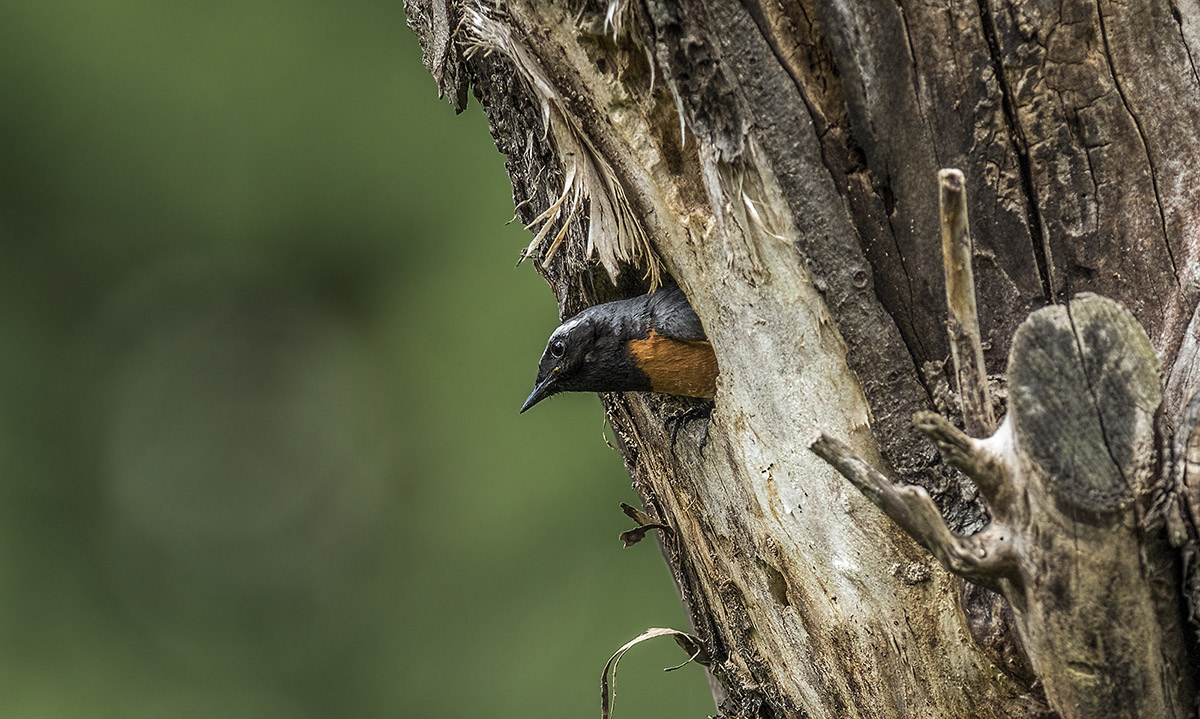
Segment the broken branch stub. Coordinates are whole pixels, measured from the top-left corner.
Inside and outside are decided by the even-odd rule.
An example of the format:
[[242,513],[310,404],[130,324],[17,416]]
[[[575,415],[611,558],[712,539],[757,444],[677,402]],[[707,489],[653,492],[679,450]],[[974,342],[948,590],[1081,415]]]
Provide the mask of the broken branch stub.
[[982,436],[993,432],[996,426],[989,390],[978,316],[973,269],[973,244],[969,227],[964,173],[957,169],[943,169],[938,172],[941,236],[946,296],[948,311],[947,328],[964,423],[968,433],[973,436]]
[[1120,511],[1148,489],[1154,457],[1153,419],[1161,398],[1158,362],[1146,335],[1133,316],[1117,303],[1095,295],[1083,294],[1066,305],[1050,306],[1031,315],[1015,334],[1008,368],[1010,407],[1018,448],[1041,469],[1044,485],[1062,511],[1090,524],[1107,525],[1120,522]]
[[1047,307],[1031,315],[1016,332],[1008,367],[1014,488],[1023,496],[1021,585],[1007,590],[1027,649],[1054,707],[1085,707],[1066,716],[1184,716],[1184,646],[1179,632],[1164,631],[1163,618],[1178,612],[1176,608],[1156,606],[1153,582],[1164,570],[1142,533],[1141,505],[1149,493],[1155,457],[1154,417],[1161,399],[1158,362],[1145,332],[1129,312],[1111,300],[1085,293],[1064,306]]
[[[1151,490],[1155,458],[1154,419],[1161,397],[1157,358],[1143,329],[1128,311],[1111,300],[1085,293],[1067,304],[1048,307],[1033,313],[1016,331],[1008,365],[1009,413],[999,430],[988,440],[972,440],[935,415],[923,413],[916,418],[918,428],[937,443],[947,461],[974,478],[992,506],[994,521],[979,534],[964,538],[947,530],[926,496],[892,482],[856,457],[829,452],[832,442],[825,437],[813,447],[898,524],[933,553],[949,570],[977,583],[998,588],[1011,603],[1022,642],[1052,707],[1065,719],[1092,717],[1183,717],[1191,688],[1177,602],[1163,602],[1153,584],[1169,574],[1169,562],[1145,535],[1142,508]],[[976,551],[963,563],[964,548]],[[989,553],[989,561],[979,561],[979,551]]]
[[948,420],[934,412],[918,412],[913,417],[914,426],[936,445],[945,461],[969,476],[984,496],[994,517],[1003,521],[1007,520],[1012,501],[1012,494],[1008,479],[1008,471],[1002,459],[989,449],[987,442],[971,438]]
[[812,451],[833,466],[869,499],[878,506],[909,535],[929,551],[949,570],[982,585],[995,589],[1000,576],[1012,576],[1012,557],[1005,530],[995,523],[976,535],[964,537],[950,530],[927,491],[918,486],[896,484],[856,455],[847,445],[827,435],[823,435],[811,445]]

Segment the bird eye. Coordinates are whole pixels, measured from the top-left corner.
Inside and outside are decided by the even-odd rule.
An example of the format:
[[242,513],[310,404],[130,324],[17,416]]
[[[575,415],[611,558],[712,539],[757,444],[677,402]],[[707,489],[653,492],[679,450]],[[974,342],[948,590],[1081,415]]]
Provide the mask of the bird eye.
[[551,356],[556,359],[561,359],[565,353],[565,343],[561,340],[555,340],[550,343],[549,348]]

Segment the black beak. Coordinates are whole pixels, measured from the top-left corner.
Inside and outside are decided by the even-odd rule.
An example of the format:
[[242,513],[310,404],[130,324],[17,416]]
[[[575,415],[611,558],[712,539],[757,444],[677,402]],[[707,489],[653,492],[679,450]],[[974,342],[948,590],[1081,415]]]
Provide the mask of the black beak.
[[555,387],[554,376],[552,375],[537,383],[538,384],[525,401],[519,412],[523,413],[539,402],[553,394]]

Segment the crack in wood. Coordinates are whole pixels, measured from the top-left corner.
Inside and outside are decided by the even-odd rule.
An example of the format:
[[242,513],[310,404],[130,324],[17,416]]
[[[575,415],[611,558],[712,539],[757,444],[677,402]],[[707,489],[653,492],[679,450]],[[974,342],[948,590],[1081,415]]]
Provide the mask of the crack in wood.
[[1197,84],[1200,85],[1200,73],[1197,69],[1191,46],[1188,42],[1183,27],[1183,19],[1177,4],[1174,0],[1169,1],[1169,9],[1178,30],[1179,36],[1192,71],[1193,77],[1197,80]]
[[[1157,172],[1147,136],[1140,117],[1135,113],[1130,105],[1119,75],[1115,67],[1109,43],[1108,33],[1101,0],[1096,0],[1096,8],[1104,51],[1103,55],[1108,66],[1118,97],[1135,126],[1149,166],[1150,179],[1161,225],[1163,241],[1177,286],[1181,286],[1182,282],[1168,233],[1166,216],[1161,197]],[[1186,52],[1188,56],[1190,60],[1190,52]]]
[[1104,446],[1107,453],[1123,482],[1133,496],[1136,490],[1131,484],[1122,464],[1113,453],[1113,449],[1106,426],[1104,415],[1101,409],[1101,402],[1095,386],[1095,382],[1088,369],[1086,360],[1087,354],[1072,312],[1072,303],[1068,302],[1064,305],[1066,309],[1066,315],[1078,354],[1080,369],[1084,379],[1084,383],[1091,397]]
[[1022,188],[1026,201],[1026,210],[1032,248],[1045,301],[1051,303],[1056,301],[1059,288],[1055,287],[1051,251],[1039,209],[1040,205],[1033,176],[1032,165],[1027,141],[1017,115],[1014,95],[1005,74],[997,31],[988,0],[977,0],[980,18],[996,81],[1000,91],[1002,112],[1008,131],[1012,152],[1017,161]]

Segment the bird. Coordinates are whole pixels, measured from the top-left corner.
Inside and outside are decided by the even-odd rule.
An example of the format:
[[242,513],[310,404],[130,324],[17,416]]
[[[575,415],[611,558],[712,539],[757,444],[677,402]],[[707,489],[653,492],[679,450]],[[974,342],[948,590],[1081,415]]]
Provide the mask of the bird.
[[521,414],[553,395],[568,391],[614,392],[647,391],[692,397],[711,398],[715,396],[718,367],[713,349],[698,317],[681,289],[674,285],[645,295],[613,301],[589,307],[562,323],[550,336],[540,361],[534,389],[521,407]]

